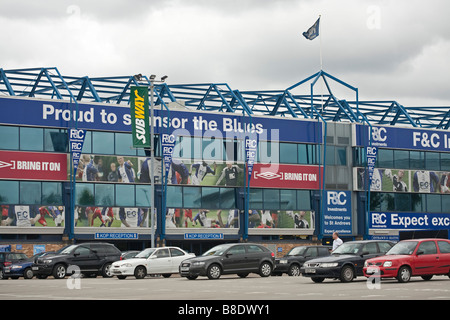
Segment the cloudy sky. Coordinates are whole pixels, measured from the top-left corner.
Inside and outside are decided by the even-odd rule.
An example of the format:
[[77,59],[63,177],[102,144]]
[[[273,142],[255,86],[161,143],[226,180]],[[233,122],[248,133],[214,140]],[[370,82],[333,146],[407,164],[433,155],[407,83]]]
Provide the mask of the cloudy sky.
[[[322,43],[323,70],[358,88],[361,100],[396,100],[405,106],[426,105],[450,105],[450,0],[419,1],[415,0],[186,0],[98,0],[48,0],[42,1],[0,0],[0,44],[0,67],[6,69],[37,67],[57,67],[63,75],[84,76],[108,76],[142,74],[169,75],[168,84],[226,82],[233,89],[248,90],[285,89],[320,70],[319,52]],[[321,15],[321,37],[310,41],[301,36],[316,20]]]

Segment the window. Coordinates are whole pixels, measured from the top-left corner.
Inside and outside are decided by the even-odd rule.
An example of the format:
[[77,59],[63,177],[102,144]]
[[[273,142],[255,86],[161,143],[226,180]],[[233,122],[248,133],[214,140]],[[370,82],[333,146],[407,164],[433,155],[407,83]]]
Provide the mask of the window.
[[280,208],[280,206],[279,189],[263,189],[264,209],[271,210],[269,209],[276,210]]
[[186,187],[184,188],[183,189],[183,207],[186,208],[197,208],[201,207],[201,187]]
[[85,137],[83,145],[82,152],[84,154],[88,154],[92,153],[92,132],[90,131],[86,131]]
[[425,168],[428,170],[440,170],[440,154],[435,152],[426,152],[425,155]]
[[202,208],[215,209],[219,209],[220,203],[219,198],[220,200],[220,190],[219,188],[209,187],[203,187],[202,190],[202,197],[201,202],[202,202],[201,206]]
[[74,251],[73,254],[79,256],[88,256],[90,254],[91,250],[88,248],[83,246],[79,246],[81,247],[77,247]]
[[436,245],[434,241],[426,241],[421,243],[417,251],[417,253],[422,252],[422,254],[435,254],[437,253],[437,249]]
[[304,255],[310,257],[316,257],[318,256],[317,252],[317,248],[308,248]]
[[393,150],[385,149],[380,149],[378,150],[377,167],[382,168],[392,168],[394,167],[393,154]]
[[41,151],[45,148],[43,148],[44,143],[43,134],[43,129],[41,128],[37,128],[21,127],[20,130],[20,149],[22,150],[37,151]]
[[18,127],[8,126],[0,126],[0,136],[2,137],[0,140],[0,149],[17,150],[19,149],[19,129]]
[[20,204],[32,204],[41,205],[41,183],[39,182],[33,182],[24,181],[20,182]]
[[292,143],[281,143],[279,144],[280,152],[280,163],[289,163],[294,164],[298,163],[298,156],[297,145]]
[[136,155],[136,149],[132,149],[132,135],[127,133],[115,133],[115,154],[120,155],[127,155],[132,156]]
[[114,133],[108,132],[92,132],[92,152],[95,154],[114,154]]
[[242,245],[238,245],[234,246],[228,250],[227,254],[240,255],[245,254],[245,247]]
[[438,246],[441,253],[450,253],[450,243],[445,241],[438,241]]
[[42,185],[42,205],[61,205],[63,204],[62,193],[62,187],[61,183],[53,182],[43,182]]
[[248,253],[259,253],[263,252],[262,248],[258,247],[260,246],[254,245],[251,245],[247,246],[247,249]]
[[285,210],[293,210],[297,209],[296,192],[296,190],[280,190],[280,208],[278,209]]
[[249,207],[252,209],[263,209],[263,194],[262,189],[250,189],[250,193],[249,196],[250,200],[249,203]]
[[317,149],[316,145],[308,144],[299,144],[298,147],[298,163],[301,164],[317,164],[317,156],[316,151],[317,153]]
[[183,256],[184,254],[183,252],[175,248],[170,248],[170,252],[172,257],[174,257]]
[[394,164],[393,168],[405,169],[410,167],[409,158],[409,151],[405,150],[394,150]]
[[446,171],[450,171],[450,153],[442,153],[441,152],[440,157],[441,170]]
[[[150,187],[146,185],[137,185],[135,186],[136,194],[135,192],[136,200],[136,206],[141,207],[147,207],[147,208],[151,206],[151,198]],[[167,197],[167,201],[171,200],[172,201],[174,199],[168,196]],[[181,198],[179,194],[178,195],[176,199]],[[179,205],[175,206],[178,207],[178,206]],[[169,186],[168,189],[170,188]]]
[[156,251],[154,255],[158,258],[168,258],[170,257],[169,250],[170,249],[158,249],[160,250]]
[[374,242],[370,243],[368,243],[364,245],[362,252],[364,254],[374,254],[378,253],[378,251],[377,244]]
[[425,168],[425,163],[424,152],[420,151],[410,151],[410,168],[413,169],[421,169]]
[[110,184],[95,184],[95,205],[100,206],[113,206],[114,204],[114,185]]
[[[116,206],[129,207],[131,207],[135,205],[135,186],[133,185],[126,185],[119,184],[115,185],[115,200]],[[149,187],[146,188],[150,189]]]
[[[184,207],[183,202],[183,188],[178,186],[167,186],[166,201],[166,206],[169,207]],[[146,186],[146,188],[148,191],[148,196],[149,200],[148,201],[150,202],[150,187]],[[139,197],[136,198],[139,199]]]
[[94,184],[90,184],[78,183],[76,185],[76,205],[94,205]]
[[15,204],[19,203],[19,182],[17,181],[0,181],[0,204]]
[[44,151],[55,152],[67,152],[69,151],[68,144],[68,135],[67,130],[63,129],[44,129]]
[[389,243],[385,242],[379,242],[378,245],[381,253],[383,253],[383,254],[390,250],[392,246]]

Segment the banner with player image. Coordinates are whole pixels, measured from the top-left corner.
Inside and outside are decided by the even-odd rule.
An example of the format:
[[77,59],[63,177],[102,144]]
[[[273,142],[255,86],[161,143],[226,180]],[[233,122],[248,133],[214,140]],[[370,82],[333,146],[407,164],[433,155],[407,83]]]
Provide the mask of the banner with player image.
[[[150,164],[150,157],[124,156],[112,156],[83,154],[80,159],[76,179],[77,181],[90,182],[137,183],[151,183]],[[223,161],[172,159],[170,167],[168,171],[168,184],[198,185],[203,186],[244,186],[244,163],[239,163]],[[162,184],[162,172],[163,164],[161,158],[155,158],[155,184]]]
[[130,228],[149,227],[149,215],[150,209],[133,207],[115,207],[77,206],[75,209],[75,227],[99,227],[122,228]]
[[[239,219],[240,215],[238,209],[215,210],[203,209],[168,208],[166,214],[166,228],[239,228]],[[249,210],[249,228],[275,228],[298,229],[314,229],[315,221],[315,211],[289,210]]]
[[[370,191],[391,192],[427,193],[441,193],[450,194],[450,172],[444,171],[409,170],[397,169],[388,169],[376,168],[373,172],[371,187]],[[354,186],[355,191],[362,191],[367,190],[367,173],[365,168],[354,168],[355,172],[354,177],[355,177]]]
[[1,226],[24,227],[64,227],[65,211],[64,206],[50,206],[28,205],[1,205],[2,215]]
[[315,223],[315,212],[308,210],[249,210],[249,228],[265,228],[308,229],[314,229]]

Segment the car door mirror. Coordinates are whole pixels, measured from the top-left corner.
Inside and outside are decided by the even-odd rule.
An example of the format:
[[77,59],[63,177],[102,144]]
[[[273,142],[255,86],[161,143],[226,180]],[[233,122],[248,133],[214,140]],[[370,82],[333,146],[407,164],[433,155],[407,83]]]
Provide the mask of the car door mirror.
[[155,255],[153,255],[148,258],[150,259],[155,259],[158,257]]
[[233,256],[233,253],[227,253],[226,256],[228,258],[231,256]]
[[363,251],[361,255],[362,256],[363,256],[371,254],[367,251]]
[[423,255],[424,253],[424,251],[420,250],[421,251],[417,251],[416,255],[419,256],[419,255]]

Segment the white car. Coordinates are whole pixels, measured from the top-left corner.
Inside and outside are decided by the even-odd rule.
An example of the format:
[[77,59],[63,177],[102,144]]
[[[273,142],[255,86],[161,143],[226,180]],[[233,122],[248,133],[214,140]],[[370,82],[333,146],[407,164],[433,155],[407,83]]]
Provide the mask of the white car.
[[141,279],[150,274],[161,274],[165,277],[170,277],[171,274],[179,273],[179,266],[183,260],[190,258],[195,257],[195,254],[187,252],[177,247],[161,247],[159,248],[148,248],[140,252],[133,258],[114,262],[110,269],[111,274],[118,277],[120,279],[124,279],[128,276],[134,276],[138,279]]

